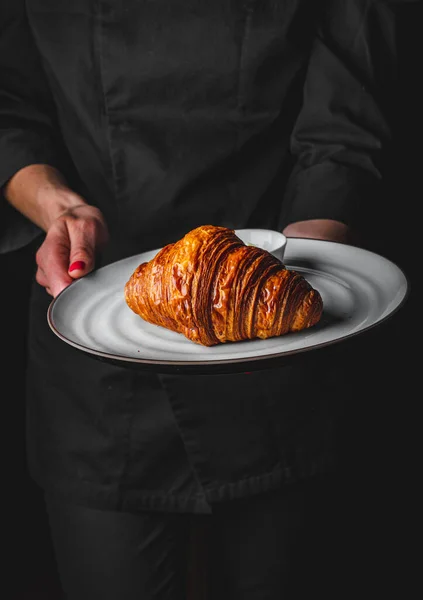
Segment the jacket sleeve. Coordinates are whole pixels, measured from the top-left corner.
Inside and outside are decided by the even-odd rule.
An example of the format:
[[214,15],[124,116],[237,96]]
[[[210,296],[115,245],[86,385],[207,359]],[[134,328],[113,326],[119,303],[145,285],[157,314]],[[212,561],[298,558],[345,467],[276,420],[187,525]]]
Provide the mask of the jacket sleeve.
[[61,169],[59,129],[54,121],[55,109],[50,93],[44,70],[26,18],[25,0],[1,0],[0,5],[0,254],[20,248],[34,239],[41,232],[38,228],[5,201],[3,190],[6,183],[20,169],[31,164],[48,164]]
[[379,212],[384,210],[382,184],[392,156],[393,128],[393,102],[398,68],[394,8],[389,2],[374,0],[327,0],[311,52],[304,86],[303,103],[291,136],[291,151],[294,158],[294,168],[287,187],[284,203],[284,223],[323,218],[339,220],[361,233],[370,226]]

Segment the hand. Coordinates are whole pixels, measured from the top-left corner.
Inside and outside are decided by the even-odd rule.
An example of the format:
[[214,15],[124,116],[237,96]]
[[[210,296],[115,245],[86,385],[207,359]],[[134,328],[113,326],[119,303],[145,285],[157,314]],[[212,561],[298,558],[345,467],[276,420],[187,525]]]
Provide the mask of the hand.
[[48,164],[34,164],[22,168],[11,178],[5,187],[5,197],[11,205],[46,232],[46,237],[36,254],[36,262],[37,266],[36,281],[48,291],[54,298],[75,279],[87,274],[94,269],[96,255],[106,243],[109,237],[108,230],[104,217],[99,209],[86,203],[85,199],[71,189],[67,184],[61,172]]
[[283,233],[288,237],[297,237],[318,239],[354,245],[360,245],[358,237],[348,226],[341,222],[328,219],[315,219],[311,220],[301,221],[291,223],[284,228]]
[[51,296],[55,297],[72,282],[93,270],[95,266],[95,258],[98,251],[102,249],[108,240],[108,229],[104,218],[99,208],[82,203],[67,209],[57,216],[50,224],[44,241],[36,253],[36,261],[37,267],[36,280]]

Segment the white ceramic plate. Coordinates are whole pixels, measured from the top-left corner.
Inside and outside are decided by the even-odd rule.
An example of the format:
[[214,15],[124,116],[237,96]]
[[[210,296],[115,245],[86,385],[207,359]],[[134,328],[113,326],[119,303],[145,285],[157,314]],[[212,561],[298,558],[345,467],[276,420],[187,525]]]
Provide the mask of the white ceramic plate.
[[145,322],[129,309],[124,299],[124,285],[138,265],[153,258],[157,250],[136,255],[103,267],[74,282],[52,301],[48,310],[48,322],[53,332],[66,343],[97,358],[127,366],[165,372],[204,371],[213,370],[222,372],[260,369],[270,362],[338,343],[374,328],[396,312],[408,296],[409,286],[407,278],[399,267],[380,255],[352,246],[318,240],[290,238],[286,246],[284,263],[288,268],[297,270],[321,293],[324,305],[324,311],[320,322],[313,328],[266,340],[253,340],[227,343],[212,347],[203,347],[187,339],[182,335]]

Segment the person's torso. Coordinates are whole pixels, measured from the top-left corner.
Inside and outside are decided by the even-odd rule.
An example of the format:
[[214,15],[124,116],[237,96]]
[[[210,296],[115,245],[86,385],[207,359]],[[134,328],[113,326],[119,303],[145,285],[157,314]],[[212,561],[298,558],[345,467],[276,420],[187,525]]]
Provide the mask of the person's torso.
[[29,22],[54,95],[63,136],[90,201],[101,206],[127,239],[134,240],[133,251],[141,251],[178,238],[194,226],[209,223],[237,227],[250,225],[277,227],[286,179],[290,171],[289,136],[301,103],[303,77],[314,26],[313,8],[302,0],[245,0],[206,2],[195,0],[61,0],[27,0]]

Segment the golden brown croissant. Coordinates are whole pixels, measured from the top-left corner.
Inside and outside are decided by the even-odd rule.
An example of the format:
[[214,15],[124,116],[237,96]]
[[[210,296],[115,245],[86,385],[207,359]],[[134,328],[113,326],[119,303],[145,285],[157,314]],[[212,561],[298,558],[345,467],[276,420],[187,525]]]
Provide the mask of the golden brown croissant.
[[319,321],[323,310],[322,298],[300,273],[288,269],[268,251],[252,246],[245,245],[236,235],[234,230],[218,226],[206,225],[193,229],[177,242],[165,246],[149,261],[139,265],[126,283],[124,292],[126,302],[132,310],[146,321],[183,334],[189,339],[204,346],[212,346],[220,343],[258,338],[264,339],[311,327]]

